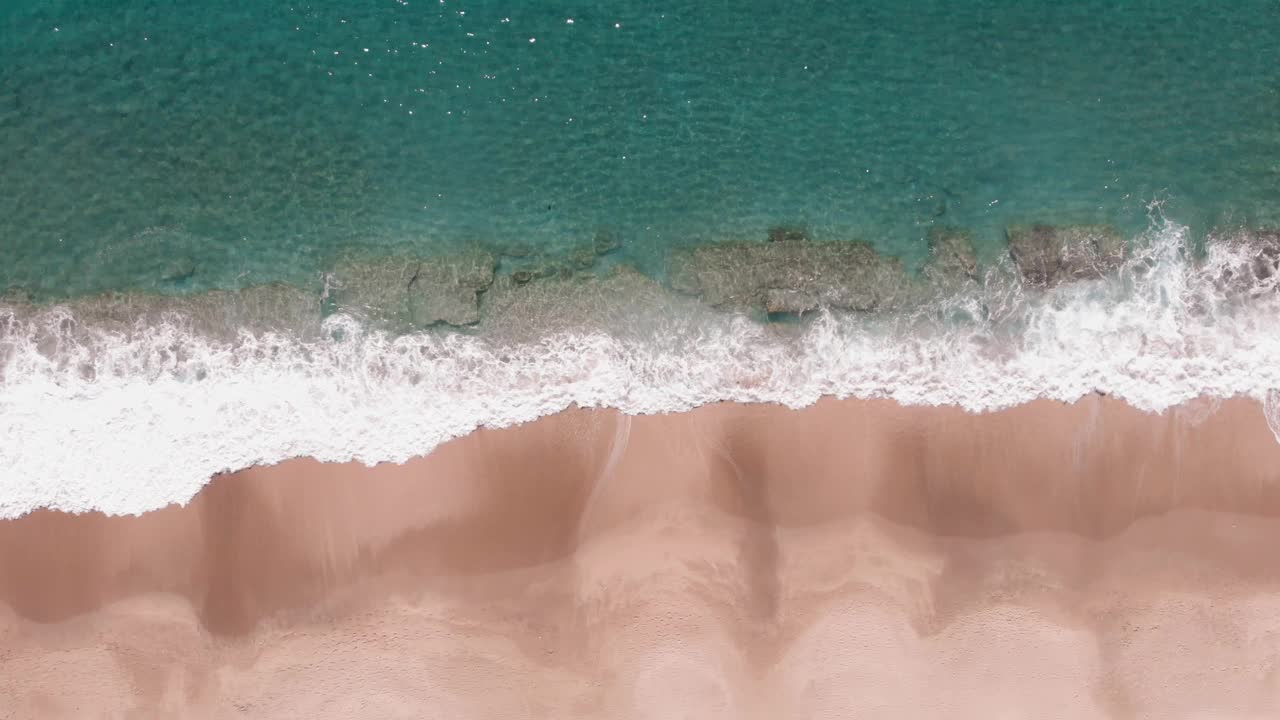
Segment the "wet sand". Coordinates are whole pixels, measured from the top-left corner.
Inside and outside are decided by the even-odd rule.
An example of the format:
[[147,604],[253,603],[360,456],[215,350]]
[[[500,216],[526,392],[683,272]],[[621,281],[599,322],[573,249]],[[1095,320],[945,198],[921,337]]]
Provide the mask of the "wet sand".
[[824,401],[804,410],[725,404],[676,415],[629,417],[610,411],[574,410],[505,430],[481,430],[402,466],[326,465],[304,459],[215,478],[192,503],[128,518],[41,512],[0,523],[0,717],[5,718],[796,718],[1270,718],[1280,714],[1280,451],[1257,403],[1198,401],[1160,416],[1141,413],[1115,400],[1093,396],[1070,406],[1047,401],[980,416],[952,408],[905,408],[888,401]]

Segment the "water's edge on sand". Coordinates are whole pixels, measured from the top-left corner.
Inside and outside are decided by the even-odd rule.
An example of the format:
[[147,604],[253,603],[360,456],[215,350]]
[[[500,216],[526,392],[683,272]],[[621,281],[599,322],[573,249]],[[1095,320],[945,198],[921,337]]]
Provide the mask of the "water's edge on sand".
[[1059,718],[1127,718],[1210,710],[1220,717],[1261,717],[1280,708],[1274,637],[1280,575],[1270,558],[1280,536],[1280,454],[1257,402],[1198,400],[1157,415],[1097,395],[1072,404],[1039,401],[992,413],[827,398],[799,411],[772,405],[722,403],[680,413],[634,416],[607,410],[572,409],[507,429],[481,429],[404,464],[327,464],[304,458],[216,477],[189,503],[128,517],[39,511],[0,524],[0,693],[22,717],[59,717],[94,712],[161,711],[189,717],[407,715],[445,708],[451,717],[640,718],[681,709],[701,717],[845,717],[881,707],[900,717],[982,717],[1003,711]]

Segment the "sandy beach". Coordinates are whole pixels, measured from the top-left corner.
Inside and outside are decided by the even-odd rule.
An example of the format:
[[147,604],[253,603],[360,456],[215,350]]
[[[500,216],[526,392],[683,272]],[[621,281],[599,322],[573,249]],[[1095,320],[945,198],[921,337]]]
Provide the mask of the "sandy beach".
[[1280,709],[1280,448],[1256,402],[1202,400],[1154,416],[1095,395],[1071,405],[1042,401],[990,414],[858,400],[824,400],[808,409],[722,404],[679,414],[630,417],[608,410],[571,410],[506,430],[480,430],[403,465],[328,465],[302,459],[217,477],[190,503],[136,516],[42,512],[0,522],[0,717],[7,718],[847,718],[1271,718]]

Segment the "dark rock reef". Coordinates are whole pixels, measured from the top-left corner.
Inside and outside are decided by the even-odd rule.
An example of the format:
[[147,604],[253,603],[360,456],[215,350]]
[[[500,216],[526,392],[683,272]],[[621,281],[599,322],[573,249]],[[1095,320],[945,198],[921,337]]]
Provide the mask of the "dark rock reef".
[[1123,262],[1125,255],[1125,244],[1123,236],[1113,228],[1106,226],[1069,226],[1059,227],[1038,224],[1027,226],[1014,226],[1007,229],[1010,256],[1025,282],[1036,287],[1045,287],[1072,281],[1098,278],[1117,269]]
[[503,267],[509,269],[509,275],[518,286],[534,280],[551,279],[568,279],[579,273],[596,270],[600,259],[615,252],[622,247],[620,240],[610,232],[602,230],[595,233],[590,242],[573,246],[566,252],[547,254],[537,252],[527,245],[516,245],[514,250],[504,249],[499,253],[503,259]]
[[897,259],[882,256],[868,245],[860,242],[814,242],[789,239],[775,242],[727,242],[706,245],[674,253],[669,267],[671,286],[678,291],[699,296],[712,307],[739,310],[761,310],[771,313],[803,313],[824,307],[841,310],[866,311],[881,309],[893,304],[904,295],[907,279]]
[[[272,283],[231,290],[212,290],[191,294],[173,295],[135,291],[113,292],[84,296],[50,304],[38,304],[19,293],[0,294],[0,318],[6,309],[19,319],[34,321],[37,326],[53,327],[49,320],[55,320],[60,329],[87,343],[95,342],[93,331],[104,330],[127,334],[165,325],[188,328],[207,336],[229,341],[237,338],[241,331],[283,333],[304,338],[317,336],[321,331],[322,315],[316,291],[279,283]],[[81,331],[88,333],[83,337],[76,336]]]
[[1225,244],[1235,250],[1240,261],[1221,269],[1216,281],[1221,288],[1230,293],[1252,293],[1280,287],[1280,229],[1250,229],[1232,232],[1228,234],[1211,236],[1211,241]]
[[1256,279],[1261,280],[1269,280],[1280,274],[1280,230],[1269,229],[1251,232],[1252,240],[1251,246],[1252,256],[1251,268]]
[[499,275],[481,300],[485,336],[538,343],[550,334],[561,332],[606,332],[615,336],[626,336],[632,333],[669,328],[671,323],[690,319],[702,306],[694,299],[671,293],[656,279],[630,266],[619,264],[602,273],[588,272],[520,281],[515,275]]
[[492,254],[478,249],[461,255],[425,260],[394,258],[340,264],[330,275],[329,298],[336,309],[361,315],[394,327],[421,328],[440,323],[457,326],[471,325],[479,321],[479,295],[493,283],[497,260]]
[[971,233],[965,230],[942,226],[931,228],[927,236],[929,247],[929,259],[923,269],[925,277],[932,280],[949,282],[958,280],[978,281],[980,276],[976,252]]

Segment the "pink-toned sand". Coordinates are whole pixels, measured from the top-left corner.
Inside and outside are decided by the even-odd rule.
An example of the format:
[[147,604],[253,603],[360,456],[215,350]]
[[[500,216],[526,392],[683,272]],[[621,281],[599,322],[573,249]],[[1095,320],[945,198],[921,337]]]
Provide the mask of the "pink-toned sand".
[[217,478],[190,504],[130,518],[43,512],[0,523],[0,718],[724,718],[729,719],[1280,718],[1280,449],[1255,402],[1201,402],[1155,417],[1097,396],[1069,406],[1047,401],[984,416],[947,408],[904,408],[886,401],[825,401],[805,410],[723,404],[677,415],[632,418],[608,411],[573,410],[517,428],[480,431],[403,466],[324,465],[305,459]]

